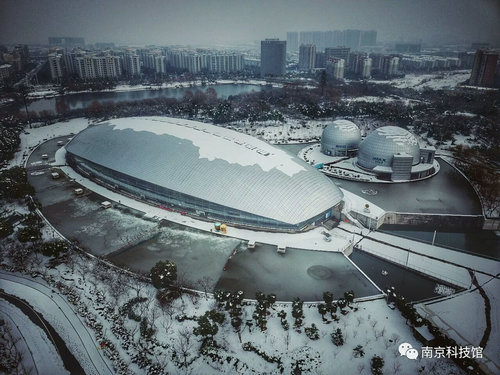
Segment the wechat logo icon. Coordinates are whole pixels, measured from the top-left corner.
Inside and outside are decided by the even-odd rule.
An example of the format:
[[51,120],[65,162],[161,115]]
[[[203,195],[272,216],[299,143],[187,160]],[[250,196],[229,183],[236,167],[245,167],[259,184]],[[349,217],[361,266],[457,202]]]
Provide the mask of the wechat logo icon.
[[405,356],[408,358],[413,360],[417,359],[418,355],[418,351],[412,347],[412,345],[408,343],[403,343],[399,345],[399,352],[401,356]]

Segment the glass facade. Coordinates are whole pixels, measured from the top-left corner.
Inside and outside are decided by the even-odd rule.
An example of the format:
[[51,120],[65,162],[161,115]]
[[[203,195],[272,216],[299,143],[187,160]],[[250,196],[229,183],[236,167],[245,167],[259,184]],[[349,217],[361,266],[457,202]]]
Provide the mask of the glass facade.
[[245,226],[275,230],[290,231],[300,231],[309,225],[318,224],[333,215],[338,216],[338,211],[334,212],[333,207],[303,222],[296,224],[287,223],[256,215],[201,199],[142,180],[96,164],[67,152],[66,158],[69,165],[78,172],[113,189],[121,190],[140,198],[154,203],[165,209],[172,209],[205,218]]

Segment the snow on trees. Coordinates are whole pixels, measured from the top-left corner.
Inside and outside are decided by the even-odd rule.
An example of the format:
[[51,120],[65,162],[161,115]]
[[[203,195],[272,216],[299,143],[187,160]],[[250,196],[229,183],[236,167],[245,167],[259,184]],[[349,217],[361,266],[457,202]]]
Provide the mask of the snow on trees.
[[177,279],[177,267],[175,263],[171,261],[167,260],[168,261],[158,261],[152,269],[151,268],[150,277],[151,277],[153,286],[158,289],[164,289],[172,286]]

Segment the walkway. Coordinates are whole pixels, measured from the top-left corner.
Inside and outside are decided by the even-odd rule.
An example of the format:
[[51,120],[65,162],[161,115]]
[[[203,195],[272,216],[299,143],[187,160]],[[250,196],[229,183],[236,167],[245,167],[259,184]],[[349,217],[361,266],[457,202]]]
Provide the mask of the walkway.
[[0,270],[0,288],[10,295],[21,296],[36,310],[41,313],[50,324],[57,329],[59,334],[78,361],[86,374],[96,374],[98,375],[114,373],[98,348],[96,340],[92,333],[85,325],[74,311],[69,303],[60,295],[43,283],[27,277],[21,276]]

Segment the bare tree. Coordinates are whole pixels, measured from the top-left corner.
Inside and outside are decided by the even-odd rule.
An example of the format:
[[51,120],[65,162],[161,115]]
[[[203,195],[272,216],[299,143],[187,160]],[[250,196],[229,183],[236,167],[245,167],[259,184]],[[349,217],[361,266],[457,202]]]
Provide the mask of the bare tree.
[[214,280],[210,277],[208,276],[204,276],[203,278],[197,281],[197,284],[205,294],[205,299],[209,299],[208,298],[207,294],[214,284]]
[[193,354],[197,352],[194,350],[196,342],[193,338],[193,332],[184,326],[183,328],[179,329],[177,333],[177,339],[174,345],[174,348],[176,352],[179,363],[179,367],[186,369],[193,363],[196,358],[197,357]]
[[128,282],[127,281],[127,286],[136,292],[136,296],[138,297],[139,296],[141,292],[145,287],[146,286],[144,282],[136,277],[131,277],[127,278]]

